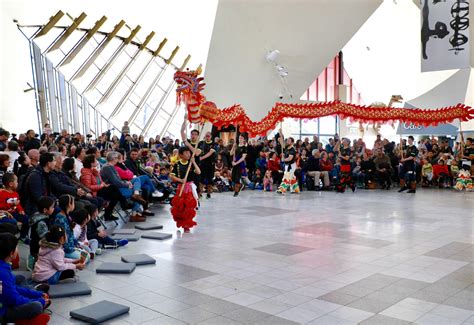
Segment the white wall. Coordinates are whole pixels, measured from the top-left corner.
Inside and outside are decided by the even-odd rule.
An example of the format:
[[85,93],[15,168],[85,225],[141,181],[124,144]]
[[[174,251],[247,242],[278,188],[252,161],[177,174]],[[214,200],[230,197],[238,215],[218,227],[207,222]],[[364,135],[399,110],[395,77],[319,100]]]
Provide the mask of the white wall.
[[237,103],[241,104],[252,119],[259,120],[265,116],[277,101],[281,88],[281,82],[273,66],[264,59],[265,55],[268,51],[276,49],[280,51],[279,63],[288,69],[289,74],[286,78],[289,90],[293,95],[293,99],[286,97],[285,101],[296,102],[315,79],[379,5],[383,0],[320,0],[316,1],[300,0],[220,0],[207,61],[206,80],[207,85],[205,93],[209,101],[214,101],[220,109]]

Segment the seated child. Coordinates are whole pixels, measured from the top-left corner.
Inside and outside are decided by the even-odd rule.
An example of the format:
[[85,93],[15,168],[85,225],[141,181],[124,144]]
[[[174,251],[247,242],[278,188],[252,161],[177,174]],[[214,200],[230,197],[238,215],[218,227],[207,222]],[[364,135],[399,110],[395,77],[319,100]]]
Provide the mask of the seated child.
[[96,206],[92,205],[86,205],[85,208],[89,214],[90,220],[87,224],[87,237],[90,241],[93,240],[97,240],[99,244],[99,247],[104,248],[115,248],[124,246],[128,244],[128,241],[125,239],[118,240],[114,240],[108,236],[104,230],[98,230],[101,226],[100,222],[97,219],[98,215],[98,211]]
[[65,230],[66,234],[66,240],[63,244],[64,251],[65,253],[65,257],[76,260],[81,258],[83,254],[86,258],[86,263],[88,263],[90,259],[90,256],[88,252],[80,248],[77,242],[74,237],[73,228],[73,222],[70,218],[70,214],[75,208],[75,200],[73,196],[66,194],[64,194],[59,197],[58,204],[59,208],[61,209],[54,219],[52,224],[57,225],[61,227]]
[[443,159],[440,159],[438,163],[438,164],[433,166],[433,179],[436,179],[440,188],[444,188],[448,187],[448,183],[450,174],[448,167]]
[[254,185],[254,189],[260,190],[263,189],[263,180],[262,173],[260,169],[256,169],[254,174],[252,178],[252,181]]
[[46,282],[51,285],[56,284],[62,280],[74,278],[76,269],[81,271],[84,267],[84,258],[76,259],[69,259],[64,257],[64,251],[62,246],[67,240],[67,236],[65,230],[58,226],[52,226],[46,237],[40,241],[40,249],[33,273],[31,278],[36,282]]
[[267,170],[265,173],[263,181],[263,186],[264,186],[263,190],[266,191],[270,191],[270,193],[273,189],[273,179],[271,170]]
[[20,239],[27,244],[29,243],[28,234],[29,227],[28,216],[25,215],[25,212],[20,203],[19,196],[17,192],[18,180],[16,175],[12,173],[5,173],[2,179],[2,181],[4,188],[0,190],[0,210],[6,211],[12,215],[14,219],[12,220],[0,220],[0,222],[5,222],[7,221],[16,223],[17,222],[21,222],[20,235]]
[[39,241],[45,237],[49,230],[49,220],[50,216],[54,213],[55,207],[55,203],[53,199],[46,196],[42,196],[39,200],[37,204],[38,211],[30,219],[30,253],[27,262],[27,269],[31,271],[33,270],[36,261],[40,246]]
[[218,157],[215,164],[215,171],[222,172],[222,171],[224,167],[224,165],[222,161],[221,155],[218,155]]
[[358,157],[356,159],[356,164],[353,169],[352,171],[352,175],[357,186],[357,187],[362,188],[366,187],[365,186],[365,174],[362,170],[361,163],[361,159],[362,158]]
[[225,185],[221,176],[220,177],[220,172],[216,171],[215,170],[213,181],[215,187],[219,193],[224,192],[225,188]]
[[423,186],[427,186],[432,183],[431,182],[433,178],[433,167],[431,163],[427,160],[423,160],[422,163],[422,172]]
[[231,187],[232,181],[231,173],[228,170],[228,169],[224,167],[222,171],[222,175],[221,176],[224,183],[229,190],[233,190],[232,185]]
[[81,209],[74,212],[72,218],[74,225],[73,231],[75,240],[78,242],[80,248],[84,249],[86,251],[90,254],[92,260],[96,255],[100,255],[101,253],[97,239],[92,239],[88,240],[87,235],[87,225],[90,219],[88,211],[85,209]]
[[18,286],[16,283],[16,279],[11,270],[10,262],[14,259],[17,254],[17,245],[18,241],[15,236],[9,233],[0,233],[0,281],[1,285],[0,296],[0,323],[31,324],[40,325],[47,324],[50,319],[49,315],[43,313],[43,310],[48,307],[51,303],[47,294],[42,292]]

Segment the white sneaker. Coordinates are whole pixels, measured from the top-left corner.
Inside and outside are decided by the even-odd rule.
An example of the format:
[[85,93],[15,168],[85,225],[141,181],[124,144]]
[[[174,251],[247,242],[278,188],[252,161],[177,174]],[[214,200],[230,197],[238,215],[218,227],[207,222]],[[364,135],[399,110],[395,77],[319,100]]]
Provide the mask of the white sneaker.
[[95,254],[97,255],[101,255],[102,253],[102,249],[101,248],[97,248]]
[[155,197],[159,198],[163,196],[163,193],[160,192],[156,190],[152,193],[153,198],[154,197]]

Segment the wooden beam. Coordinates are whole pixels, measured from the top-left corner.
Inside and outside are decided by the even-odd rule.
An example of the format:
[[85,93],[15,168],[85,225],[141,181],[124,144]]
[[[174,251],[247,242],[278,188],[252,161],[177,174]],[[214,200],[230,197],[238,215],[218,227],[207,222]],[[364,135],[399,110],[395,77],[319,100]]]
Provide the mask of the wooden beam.
[[179,46],[177,46],[173,51],[171,54],[171,55],[166,61],[165,59],[166,64],[170,64],[175,56],[179,50]]
[[64,15],[64,14],[60,9],[55,15],[51,17],[47,24],[42,27],[42,28],[35,37],[36,38],[44,35],[48,33],[59,21]]
[[157,49],[153,52],[153,56],[158,56],[165,44],[166,44],[167,40],[165,37],[159,45]]

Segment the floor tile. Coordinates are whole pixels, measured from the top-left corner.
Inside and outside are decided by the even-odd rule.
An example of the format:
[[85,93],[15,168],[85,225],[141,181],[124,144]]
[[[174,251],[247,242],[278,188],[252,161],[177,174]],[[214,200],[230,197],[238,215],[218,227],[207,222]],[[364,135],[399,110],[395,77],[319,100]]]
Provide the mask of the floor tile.
[[378,314],[361,322],[360,321],[360,325],[410,325],[413,323],[399,319]]
[[255,248],[253,249],[267,252],[286,256],[290,256],[293,255],[312,250],[312,248],[301,246],[282,243],[275,243],[277,244],[266,245],[268,246],[263,246]]
[[325,312],[315,311],[313,311],[306,309],[298,307],[295,307],[288,309],[276,315],[280,317],[293,321],[301,323],[307,323],[325,314]]
[[196,324],[203,321],[216,316],[216,314],[210,312],[202,309],[198,307],[194,307],[192,308],[191,308],[168,314],[172,317],[185,322],[189,324]]

